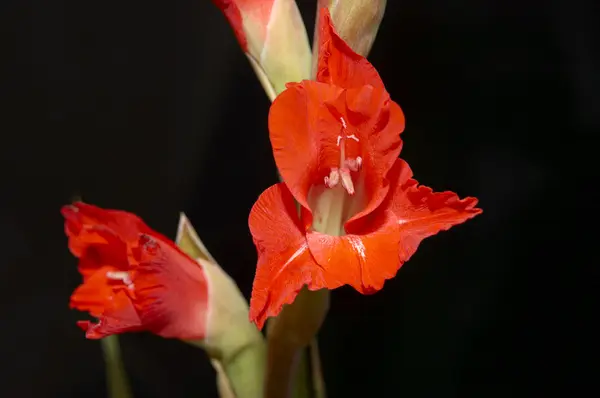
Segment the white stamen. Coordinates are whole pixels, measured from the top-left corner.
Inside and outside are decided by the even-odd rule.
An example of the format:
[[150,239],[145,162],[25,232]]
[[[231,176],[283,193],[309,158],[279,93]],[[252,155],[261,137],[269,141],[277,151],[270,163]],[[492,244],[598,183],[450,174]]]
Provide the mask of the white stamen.
[[332,168],[329,175],[324,177],[325,185],[330,188],[334,187],[340,182],[349,195],[354,195],[355,190],[350,172],[351,171],[357,172],[360,168],[362,163],[362,158],[358,157],[354,159],[346,159],[345,143],[345,139],[352,139],[359,143],[359,138],[353,134],[344,134],[347,127],[346,122],[343,117],[339,118],[342,125],[342,135],[338,135],[337,138],[336,144],[340,149],[340,162],[339,160],[340,169],[336,168]]
[[339,173],[338,168],[332,168],[329,176],[325,176],[324,179],[325,185],[331,188],[335,187],[339,182],[340,178],[340,174]]
[[341,181],[342,185],[349,195],[354,195],[355,191],[349,169],[344,167],[340,169],[339,173],[341,178]]
[[117,280],[121,280],[128,288],[133,289],[134,285],[128,272],[120,271],[109,271],[105,274],[108,279]]
[[359,170],[362,164],[362,158],[360,157],[355,158],[357,159],[347,159],[344,161],[344,165],[351,170],[355,172]]

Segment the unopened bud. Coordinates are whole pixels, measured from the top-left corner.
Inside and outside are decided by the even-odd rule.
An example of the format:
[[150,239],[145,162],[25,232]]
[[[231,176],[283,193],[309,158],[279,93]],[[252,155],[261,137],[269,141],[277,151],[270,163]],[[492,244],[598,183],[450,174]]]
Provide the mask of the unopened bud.
[[253,67],[271,100],[285,89],[285,84],[289,82],[299,82],[310,77],[311,59],[311,51],[306,30],[295,0],[213,0],[220,7],[229,21],[243,50],[249,58]]
[[[337,32],[344,41],[357,53],[365,57],[367,56],[373,44],[383,17],[386,5],[386,0],[318,0],[317,21],[320,21],[323,8],[329,9],[334,26]],[[318,36],[320,28],[317,23],[315,30],[313,50],[313,78],[316,72],[316,65],[318,57],[318,46],[319,40]]]

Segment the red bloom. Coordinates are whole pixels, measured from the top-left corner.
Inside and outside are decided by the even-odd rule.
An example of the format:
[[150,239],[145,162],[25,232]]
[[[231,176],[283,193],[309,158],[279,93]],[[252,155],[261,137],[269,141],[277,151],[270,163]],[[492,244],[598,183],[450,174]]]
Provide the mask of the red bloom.
[[195,340],[205,338],[208,298],[207,280],[201,266],[186,255],[164,236],[152,230],[137,216],[123,211],[107,210],[79,202],[62,208],[62,213],[65,218],[65,231],[69,239],[69,249],[79,260],[79,270],[83,277],[83,282],[73,293],[70,300],[71,308],[86,311],[98,319],[98,323],[81,321],[77,324],[84,329],[88,338],[97,339],[108,335],[131,331],[150,331],[163,337]]
[[[267,317],[278,314],[283,304],[292,302],[303,284],[312,290],[332,289],[348,283],[364,295],[382,289],[385,280],[393,277],[402,264],[409,259],[423,239],[461,223],[481,212],[475,198],[460,199],[452,192],[433,193],[431,189],[417,185],[406,162],[398,158],[402,145],[399,135],[404,130],[404,116],[399,106],[391,100],[377,72],[366,59],[353,52],[334,30],[327,10],[323,10],[319,37],[320,43],[317,80],[292,84],[273,101],[269,116],[269,129],[275,160],[284,182],[270,187],[259,198],[250,213],[249,224],[259,255],[251,302],[250,316],[261,328]],[[300,205],[300,216],[295,206],[294,198]]]

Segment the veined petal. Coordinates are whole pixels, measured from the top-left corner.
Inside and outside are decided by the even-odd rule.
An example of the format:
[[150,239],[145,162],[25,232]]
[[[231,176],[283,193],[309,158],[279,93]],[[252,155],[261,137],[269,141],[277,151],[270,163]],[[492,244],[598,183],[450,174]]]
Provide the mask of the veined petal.
[[476,208],[478,201],[475,197],[467,197],[463,199],[459,199],[458,195],[450,191],[435,193],[431,188],[420,185],[412,178],[413,174],[408,164],[403,159],[398,159],[390,172],[390,178],[392,187],[389,197],[389,201],[385,206],[392,210],[396,215],[400,233],[399,257],[402,262],[407,261],[416,251],[421,241],[428,237],[449,229],[453,226],[460,224],[482,213],[482,209]]
[[65,220],[65,232],[69,239],[69,247],[72,254],[80,259],[78,269],[84,278],[84,282],[100,268],[109,266],[115,271],[128,271],[129,265],[128,243],[135,243],[139,231],[150,231],[137,216],[130,213],[114,210],[106,210],[80,202],[71,205],[63,206],[61,212]]
[[383,89],[370,86],[363,86],[362,88],[348,90],[346,95],[347,107],[347,117],[350,124],[356,126],[356,134],[361,140],[361,155],[363,162],[363,169],[358,182],[362,187],[359,191],[363,196],[362,200],[354,200],[358,207],[350,211],[351,217],[345,225],[346,232],[362,229],[361,225],[366,221],[361,219],[374,211],[383,201],[387,195],[389,186],[387,178],[387,174],[400,154],[402,147],[402,141],[399,135],[404,131],[405,122],[404,115],[400,107],[391,100],[387,92]]
[[140,265],[137,269],[134,279],[136,298],[134,304],[144,325],[152,332],[163,337],[190,340],[198,340],[205,337],[207,315],[209,304],[208,288],[205,273],[198,263],[186,255],[170,241],[163,240],[158,236],[140,235],[139,254]]
[[340,38],[333,25],[329,11],[323,8],[320,13],[319,23],[319,45],[317,73],[317,81],[335,85],[345,88],[349,88],[360,87],[364,85],[370,85],[376,88],[384,88],[383,83],[377,71],[366,59],[352,50],[344,40]]
[[386,176],[401,151],[402,143],[400,135],[404,128],[404,116],[399,106],[392,101],[385,90],[366,86],[360,88],[345,90],[323,83],[304,81],[299,84],[290,84],[287,89],[273,101],[269,115],[269,130],[275,161],[284,181],[298,202],[305,208],[310,208],[307,198],[309,190],[313,185],[322,183],[324,177],[329,175],[332,167],[340,167],[340,137],[347,137],[345,152],[347,157],[356,158],[360,156],[364,164],[359,181],[363,186],[364,199],[357,199],[358,208],[352,212],[354,219],[365,216],[374,210],[384,199],[388,190]]
[[65,228],[73,254],[80,258],[79,268],[85,278],[82,284],[71,296],[71,306],[83,311],[88,311],[100,321],[96,324],[81,322],[88,338],[99,338],[111,334],[129,331],[148,330],[163,337],[186,339],[199,339],[204,338],[208,296],[207,284],[202,268],[165,237],[149,228],[136,216],[126,212],[102,209],[81,203],[65,206],[62,211],[65,218]]
[[[106,239],[106,243],[98,243],[90,244],[84,249],[84,253],[80,257],[78,265],[78,270],[83,277],[84,283],[90,277],[96,274],[100,269],[108,267],[115,272],[124,271],[128,271],[129,266],[127,245],[113,235],[105,232],[107,231],[101,231]],[[87,232],[91,232],[95,229],[91,228]]]
[[[89,321],[78,321],[76,324],[86,332],[86,338],[91,339],[99,339],[113,334],[117,334],[125,332],[136,332],[145,330],[144,326],[137,312],[131,302],[131,298],[125,290],[117,290],[111,297],[110,303],[105,302],[102,315],[98,317],[98,322],[94,323]],[[81,309],[78,305],[76,308]]]
[[69,248],[74,256],[79,257],[82,255],[82,249],[94,244],[114,244],[117,240],[125,243],[130,242],[135,243],[139,233],[152,233],[153,231],[145,225],[141,219],[135,215],[124,211],[104,209],[81,202],[77,202],[70,205],[62,206],[61,213],[65,219],[65,232],[69,238]]
[[263,192],[251,210],[249,218],[249,226],[258,254],[258,263],[250,303],[250,319],[261,329],[268,317],[276,316],[281,310],[284,304],[292,303],[300,290],[305,284],[311,290],[317,290],[326,286],[322,270],[315,261],[311,254],[298,217],[296,207],[292,195],[285,185],[281,183],[272,186]]
[[[349,284],[362,294],[369,294],[381,289],[386,279],[394,277],[401,264],[397,256],[399,237],[400,239],[396,216],[391,211],[378,211],[369,217],[373,219],[358,233],[341,236],[332,236],[316,232],[308,232],[307,237],[308,245],[313,256],[317,262],[337,285]],[[329,288],[338,287],[328,285]]]
[[310,187],[322,175],[327,175],[329,170],[322,167],[321,156],[322,142],[325,141],[324,136],[331,141],[335,142],[335,138],[340,132],[340,122],[330,111],[330,107],[336,107],[342,99],[343,90],[330,85],[308,81],[304,81],[299,84],[290,84],[286,90],[277,97],[270,108],[269,117],[269,132],[275,160],[280,173],[292,194],[301,205],[308,208],[307,197]]
[[[70,300],[70,307],[75,308],[81,311],[86,311],[96,318],[101,317],[105,310],[107,308],[115,305],[114,299],[116,283],[110,280],[106,276],[108,272],[119,272],[119,269],[111,266],[102,266],[95,269],[93,273],[90,273],[85,282],[76,288],[72,294]],[[130,300],[125,303],[120,303],[127,306],[131,306]]]

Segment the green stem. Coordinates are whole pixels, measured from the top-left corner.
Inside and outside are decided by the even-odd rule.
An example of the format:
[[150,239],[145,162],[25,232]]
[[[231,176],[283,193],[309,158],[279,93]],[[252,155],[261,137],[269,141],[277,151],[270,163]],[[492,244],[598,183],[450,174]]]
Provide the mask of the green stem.
[[311,375],[312,385],[314,389],[314,398],[326,398],[326,391],[324,379],[322,374],[322,370],[320,358],[320,355],[317,338],[315,337],[310,345],[310,349]]
[[268,330],[268,350],[266,398],[287,398],[292,396],[298,398],[312,396],[313,387],[308,367],[307,347],[312,343],[326,315],[329,305],[329,290],[310,291],[303,287],[293,303],[284,307],[278,316],[270,322]]
[[320,357],[317,339],[316,336],[311,342],[308,348],[303,350],[296,376],[293,398],[326,398],[326,390],[321,368]]
[[237,398],[259,398],[264,396],[264,384],[266,360],[266,347],[263,341],[258,341],[254,344],[247,346],[229,358],[224,358],[221,363],[236,397]]
[[104,356],[106,371],[108,398],[131,398],[133,397],[121,356],[121,354],[118,337],[117,335],[111,335],[100,340]]
[[300,354],[300,357],[297,369],[296,377],[294,381],[295,385],[293,389],[293,398],[312,398],[311,389],[311,376],[309,372],[309,357],[308,352],[305,348]]

